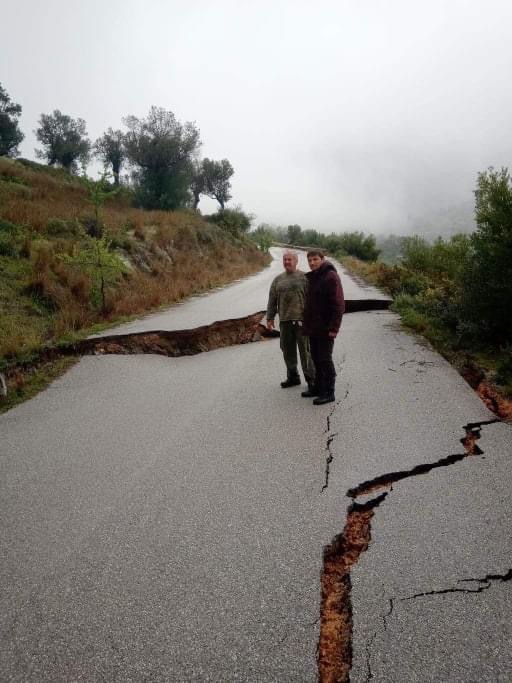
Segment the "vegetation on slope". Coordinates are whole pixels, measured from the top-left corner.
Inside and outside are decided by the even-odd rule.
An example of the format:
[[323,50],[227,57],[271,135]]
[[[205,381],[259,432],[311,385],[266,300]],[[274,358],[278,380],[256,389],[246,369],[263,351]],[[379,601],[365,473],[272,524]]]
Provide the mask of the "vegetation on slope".
[[405,325],[425,336],[466,374],[471,373],[491,379],[503,394],[512,397],[512,180],[507,169],[497,171],[491,169],[479,175],[475,210],[477,229],[470,235],[456,235],[447,240],[439,239],[432,244],[419,237],[404,238],[402,246],[402,257],[396,265],[388,265],[382,262],[365,263],[355,258],[345,258],[344,263],[349,269],[388,291],[394,298],[394,307],[400,314]]
[[194,211],[149,211],[133,208],[131,191],[123,187],[114,193],[105,181],[95,182],[72,175],[63,169],[54,169],[24,160],[17,161],[0,157],[0,371],[29,360],[43,347],[85,334],[96,324],[106,324],[175,302],[185,297],[228,282],[260,269],[268,259],[234,223],[226,230],[217,216],[218,225],[207,221]]

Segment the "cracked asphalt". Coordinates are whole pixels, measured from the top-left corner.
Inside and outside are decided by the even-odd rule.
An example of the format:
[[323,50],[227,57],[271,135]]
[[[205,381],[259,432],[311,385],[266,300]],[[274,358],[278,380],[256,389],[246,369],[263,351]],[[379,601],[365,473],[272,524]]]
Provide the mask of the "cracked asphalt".
[[[449,365],[415,338],[400,331],[397,316],[386,311],[346,315],[334,353],[339,372],[336,406],[315,407],[300,397],[300,387],[281,391],[283,365],[277,340],[221,349],[191,357],[173,358],[152,355],[87,357],[40,395],[0,417],[0,681],[315,681],[323,547],[344,528],[349,490],[364,481],[463,451],[464,424],[493,419],[475,394]],[[485,453],[396,483],[372,519],[372,542],[352,571],[353,643],[352,681],[510,681],[512,650],[512,581],[493,580],[479,593],[455,592],[408,597],[458,587],[476,590],[484,583],[460,581],[507,573],[511,566],[510,502],[512,427],[502,424],[484,425],[478,445]],[[272,267],[231,287],[119,328],[120,332],[191,327],[264,309],[269,282],[281,267]],[[376,298],[344,276],[347,298]]]

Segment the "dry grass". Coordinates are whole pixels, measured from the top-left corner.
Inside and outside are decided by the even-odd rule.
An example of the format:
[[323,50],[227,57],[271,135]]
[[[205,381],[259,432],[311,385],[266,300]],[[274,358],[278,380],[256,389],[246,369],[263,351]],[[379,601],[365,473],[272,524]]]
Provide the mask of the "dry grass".
[[49,221],[83,221],[95,213],[82,180],[61,171],[40,166],[26,167],[19,162],[0,158],[0,219],[16,225],[16,257],[0,256],[0,360],[21,357],[43,345],[86,331],[96,323],[114,322],[122,317],[137,315],[221,285],[257,271],[265,265],[267,258],[249,243],[234,240],[217,226],[206,223],[199,215],[192,212],[143,211],[131,207],[127,194],[108,200],[101,214],[108,234],[118,249],[118,253],[130,267],[107,292],[107,309],[100,313],[93,296],[93,285],[90,275],[64,262],[63,256],[79,248],[82,237],[70,234],[55,238],[47,229]]
[[[30,226],[37,232],[44,233],[48,221],[55,218],[70,220],[83,219],[94,214],[93,205],[89,199],[87,189],[79,177],[73,177],[63,171],[43,167],[37,170],[26,168],[18,162],[5,158],[0,158],[0,217],[18,225]],[[180,231],[199,228],[205,224],[201,217],[190,212],[145,211],[131,207],[129,197],[122,194],[107,200],[103,213],[103,219],[110,233],[114,235],[127,230],[131,231],[137,238],[142,240],[162,229],[166,229],[179,236]]]

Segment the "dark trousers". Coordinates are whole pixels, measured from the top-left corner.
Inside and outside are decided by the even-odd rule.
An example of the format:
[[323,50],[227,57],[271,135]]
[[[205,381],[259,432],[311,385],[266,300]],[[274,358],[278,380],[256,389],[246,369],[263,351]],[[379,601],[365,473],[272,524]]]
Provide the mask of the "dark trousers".
[[288,379],[294,378],[298,376],[298,368],[297,349],[298,347],[301,364],[305,379],[308,384],[313,384],[315,380],[315,376],[314,365],[311,357],[309,339],[302,334],[302,328],[297,321],[285,321],[280,323],[280,344],[287,370],[287,375]]
[[334,364],[332,360],[332,355],[334,343],[334,339],[326,337],[312,337],[310,339],[310,344],[311,354],[316,371],[316,385],[321,396],[328,395],[334,395],[336,373]]

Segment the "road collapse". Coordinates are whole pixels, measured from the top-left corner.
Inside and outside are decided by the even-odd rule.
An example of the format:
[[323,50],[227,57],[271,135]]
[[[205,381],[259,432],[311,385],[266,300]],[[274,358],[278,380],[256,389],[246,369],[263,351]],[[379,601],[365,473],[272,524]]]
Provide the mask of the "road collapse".
[[74,352],[81,355],[88,354],[142,354],[149,353],[177,357],[188,355],[193,355],[229,346],[249,343],[262,340],[275,335],[261,323],[265,312],[260,311],[251,315],[241,318],[229,319],[191,329],[168,331],[164,330],[105,336],[83,340],[74,345]]
[[[190,329],[178,330],[159,330],[120,334],[104,335],[44,348],[22,362],[14,360],[0,375],[0,396],[7,396],[9,386],[21,386],[27,377],[36,372],[41,367],[65,357],[73,356],[78,358],[84,355],[123,354],[157,354],[172,357],[189,356],[230,346],[261,341],[279,336],[278,330],[269,330],[262,322],[266,311],[259,311],[244,317],[228,319]],[[366,311],[384,310],[390,307],[391,300],[346,300],[346,313]]]
[[[245,317],[224,320],[191,329],[171,331],[164,330],[105,336],[84,340],[73,345],[73,352],[79,354],[126,354],[153,353],[175,357],[191,355],[224,347],[260,341],[279,336],[278,330],[269,330],[262,322],[266,311],[260,311]],[[384,310],[392,303],[388,300],[371,300],[346,300],[346,313],[367,311]]]
[[[260,341],[279,336],[278,330],[269,330],[262,322],[266,311],[260,311],[248,316],[220,321],[190,329],[168,331],[164,330],[109,335],[85,339],[59,348],[60,353],[70,353],[78,355],[97,354],[129,354],[152,353],[176,357],[196,354],[229,346]],[[387,300],[347,300],[346,305],[346,313],[387,309],[391,302]]]

